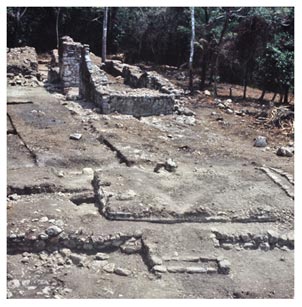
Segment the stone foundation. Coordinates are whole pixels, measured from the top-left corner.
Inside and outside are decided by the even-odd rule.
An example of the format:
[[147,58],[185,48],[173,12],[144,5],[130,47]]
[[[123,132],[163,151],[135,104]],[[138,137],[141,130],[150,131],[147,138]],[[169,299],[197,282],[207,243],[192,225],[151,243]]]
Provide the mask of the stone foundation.
[[160,91],[161,93],[172,94],[177,97],[181,96],[183,91],[175,87],[170,81],[166,79],[155,71],[144,71],[136,66],[125,64],[119,61],[111,60],[106,62],[105,68],[107,72],[115,76],[122,76],[126,84],[134,88],[147,88]]
[[102,70],[91,62],[89,54],[89,46],[86,44],[82,50],[82,59],[80,67],[80,95],[84,97],[88,100],[93,101],[103,114],[107,114],[115,112],[123,114],[129,114],[135,116],[147,116],[165,114],[169,114],[173,112],[174,100],[174,96],[172,95],[160,93],[160,92],[148,89],[133,89],[122,84],[109,84],[107,74]]

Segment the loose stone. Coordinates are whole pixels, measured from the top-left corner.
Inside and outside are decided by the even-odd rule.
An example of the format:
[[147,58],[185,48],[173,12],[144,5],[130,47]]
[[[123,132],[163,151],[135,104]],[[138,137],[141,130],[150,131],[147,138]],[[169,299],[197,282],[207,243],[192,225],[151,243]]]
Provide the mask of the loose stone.
[[150,257],[150,261],[152,266],[159,265],[161,265],[163,263],[162,259],[155,255],[151,255]]
[[39,221],[40,222],[47,222],[48,221],[48,217],[46,216],[42,217]]
[[231,243],[225,243],[221,244],[221,246],[223,249],[230,250],[234,247],[233,246]]
[[255,140],[254,146],[257,147],[266,147],[267,145],[267,141],[266,137],[262,136],[257,136]]
[[80,140],[82,136],[82,134],[78,133],[74,133],[70,135],[70,139],[76,140]]
[[270,246],[268,242],[264,242],[259,245],[260,249],[266,251],[270,250]]
[[104,253],[97,253],[95,256],[95,260],[105,260],[109,259],[109,255]]
[[21,260],[21,262],[25,264],[29,262],[29,258],[27,257],[23,257]]
[[115,264],[113,263],[110,263],[106,264],[103,268],[103,270],[107,272],[108,273],[113,273],[115,269]]
[[55,226],[51,226],[46,230],[46,234],[50,236],[50,237],[54,237],[60,234],[63,230],[57,226],[53,225]]
[[72,254],[71,253],[70,258],[75,265],[79,266],[83,266],[83,263],[85,259],[85,257],[77,254]]
[[187,267],[186,270],[186,272],[191,274],[198,273],[207,273],[207,269],[206,269],[202,267]]
[[229,261],[224,259],[225,260],[219,261],[218,265],[219,269],[219,272],[223,274],[228,274],[230,270],[230,267],[231,265]]
[[182,273],[186,272],[186,268],[185,267],[177,266],[168,266],[167,269],[168,272],[173,273]]
[[121,276],[129,276],[131,273],[131,271],[127,269],[119,268],[120,267],[116,268],[115,267],[114,273]]
[[59,249],[61,250],[59,251],[62,256],[65,257],[69,257],[71,254],[71,250],[67,248],[61,248],[63,249]]
[[288,157],[292,157],[293,155],[293,148],[289,147],[282,147],[278,148],[278,149],[276,153],[279,156]]
[[82,171],[83,174],[88,175],[93,175],[94,173],[93,169],[91,168],[83,168]]
[[14,279],[8,282],[8,288],[10,289],[14,289],[20,287],[20,281],[16,279]]
[[152,268],[153,270],[153,271],[161,273],[166,273],[167,271],[167,270],[166,266],[162,265],[156,265]]

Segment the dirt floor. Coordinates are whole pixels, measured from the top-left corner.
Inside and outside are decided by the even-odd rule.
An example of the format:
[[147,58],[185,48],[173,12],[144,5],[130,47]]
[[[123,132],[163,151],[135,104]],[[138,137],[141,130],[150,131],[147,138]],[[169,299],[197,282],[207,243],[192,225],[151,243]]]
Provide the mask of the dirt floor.
[[[246,110],[269,110],[267,103],[259,108],[254,100],[243,103],[234,99],[228,103],[232,113],[220,108],[214,98],[201,92],[181,97],[181,104],[194,112],[190,116],[179,113],[170,115],[139,118],[120,114],[101,115],[92,103],[81,100],[66,100],[66,96],[43,87],[34,88],[10,86],[7,92],[7,120],[8,160],[7,213],[8,219],[7,298],[292,298],[294,294],[294,157],[280,157],[275,154],[280,146],[293,146],[293,135],[261,124]],[[267,137],[267,147],[254,147],[254,139],[259,135]],[[81,134],[79,140],[72,135]],[[40,64],[39,70],[46,67]]]

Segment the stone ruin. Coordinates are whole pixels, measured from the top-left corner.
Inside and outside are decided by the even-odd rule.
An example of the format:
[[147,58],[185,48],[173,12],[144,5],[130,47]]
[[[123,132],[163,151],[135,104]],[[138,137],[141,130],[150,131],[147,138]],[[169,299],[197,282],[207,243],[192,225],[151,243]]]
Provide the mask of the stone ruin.
[[155,72],[146,72],[135,66],[133,66],[114,60],[108,61],[104,64],[98,65],[91,60],[89,45],[84,45],[73,41],[69,36],[63,36],[60,42],[59,51],[54,50],[52,53],[52,60],[48,78],[49,82],[54,82],[59,78],[62,86],[65,92],[70,88],[75,87],[79,87],[79,95],[85,99],[94,102],[99,109],[101,113],[105,114],[117,112],[123,114],[129,114],[138,117],[165,114],[171,114],[174,108],[175,98],[182,94],[181,90],[177,89],[166,79]]
[[59,52],[59,70],[60,78],[62,82],[63,88],[74,87],[79,87],[79,81],[80,77],[79,70],[81,58],[82,43],[74,42],[73,39],[68,36],[63,36],[60,41]]
[[10,86],[30,86],[32,87],[43,86],[41,74],[38,71],[38,59],[37,54],[35,48],[26,46],[26,47],[11,48],[7,48],[7,81]]

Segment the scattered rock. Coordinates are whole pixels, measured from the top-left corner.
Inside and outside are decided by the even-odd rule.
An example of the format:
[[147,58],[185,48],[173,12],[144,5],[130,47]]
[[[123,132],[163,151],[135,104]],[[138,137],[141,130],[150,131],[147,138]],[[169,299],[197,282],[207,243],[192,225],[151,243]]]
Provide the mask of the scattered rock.
[[83,266],[85,260],[85,256],[84,256],[77,254],[71,254],[70,257],[71,261],[72,259],[73,264],[77,265],[78,266]]
[[246,243],[244,243],[243,246],[245,249],[254,249],[255,247],[254,243],[250,242]]
[[278,148],[278,149],[276,153],[279,156],[288,157],[292,157],[294,154],[294,149],[291,147],[282,147]]
[[209,267],[208,269],[207,267],[207,272],[208,274],[212,274],[217,273],[217,269],[213,267]]
[[117,200],[124,201],[133,200],[136,196],[137,194],[132,190],[128,190],[127,192],[123,193],[119,193],[116,197]]
[[231,250],[233,247],[234,246],[230,243],[225,243],[221,244],[221,247],[226,250]]
[[176,163],[177,162],[175,162],[171,159],[170,158],[164,163],[157,163],[157,164],[154,169],[154,172],[158,173],[161,168],[164,168],[166,171],[171,172],[175,172],[176,168],[178,167]]
[[124,243],[120,248],[122,252],[128,254],[132,254],[140,252],[142,247],[141,245],[141,241],[139,240],[130,240]]
[[162,265],[163,262],[161,258],[155,255],[151,255],[150,258],[150,260],[151,266],[160,265]]
[[8,281],[7,285],[9,289],[15,289],[20,287],[20,281],[18,279],[15,279]]
[[28,257],[24,257],[20,260],[22,261],[20,262],[25,264],[29,263],[29,258]]
[[76,140],[80,140],[82,138],[82,134],[78,133],[74,133],[70,135],[70,139]]
[[250,242],[251,240],[250,236],[247,234],[241,234],[240,237],[243,242]]
[[50,237],[46,234],[44,233],[40,233],[42,234],[39,234],[39,238],[42,240],[46,240]]
[[177,114],[180,115],[190,116],[194,116],[195,114],[195,112],[194,112],[188,108],[184,107],[179,107],[177,110]]
[[9,273],[7,273],[7,278],[8,282],[9,280],[13,280],[13,276]]
[[235,113],[234,112],[232,109],[228,108],[226,109],[226,113],[231,114]]
[[178,167],[176,163],[177,162],[174,162],[170,157],[165,163],[165,169],[170,172],[175,172],[176,168]]
[[114,269],[114,273],[121,276],[129,276],[131,273],[131,271],[127,269],[124,269],[119,267]]
[[211,96],[211,95],[210,91],[206,90],[205,89],[204,94],[207,96]]
[[109,259],[109,255],[108,254],[99,252],[99,253],[96,254],[94,259],[97,260],[105,260]]
[[263,136],[257,136],[255,140],[254,146],[257,147],[266,147],[268,145],[267,142],[267,138]]
[[94,174],[94,170],[91,168],[83,168],[82,171],[83,174],[88,175],[93,175]]
[[276,231],[272,230],[269,230],[267,231],[269,243],[271,244],[275,244],[277,243],[279,239],[279,235]]
[[18,194],[12,194],[8,196],[9,199],[15,201],[21,198],[20,197]]
[[27,287],[30,285],[30,280],[25,280],[21,281],[22,286]]
[[44,223],[42,222],[47,222],[48,221],[48,217],[46,216],[42,217],[39,221],[40,222]]
[[229,274],[231,264],[230,263],[228,260],[222,259],[224,260],[219,261],[218,263],[219,273],[225,274]]
[[162,265],[156,265],[151,269],[155,272],[162,273],[166,273],[167,271],[167,270],[166,266]]
[[110,263],[106,264],[103,268],[103,270],[107,272],[108,273],[113,273],[115,270],[115,264],[113,263]]
[[66,248],[63,248],[59,250],[60,254],[64,257],[70,257],[70,256],[72,253],[70,249]]
[[54,226],[51,226],[45,231],[48,236],[53,237],[54,237],[60,234],[60,232],[61,234],[63,230],[57,226],[53,225]]
[[290,250],[287,246],[283,246],[279,249],[283,251],[289,252]]
[[264,251],[266,251],[270,250],[270,246],[268,242],[262,242],[259,246],[260,249]]
[[186,272],[191,274],[198,273],[207,273],[207,269],[206,269],[202,267],[187,267],[186,270]]
[[186,268],[185,267],[177,266],[168,266],[167,269],[168,272],[173,273],[182,273],[186,272]]

